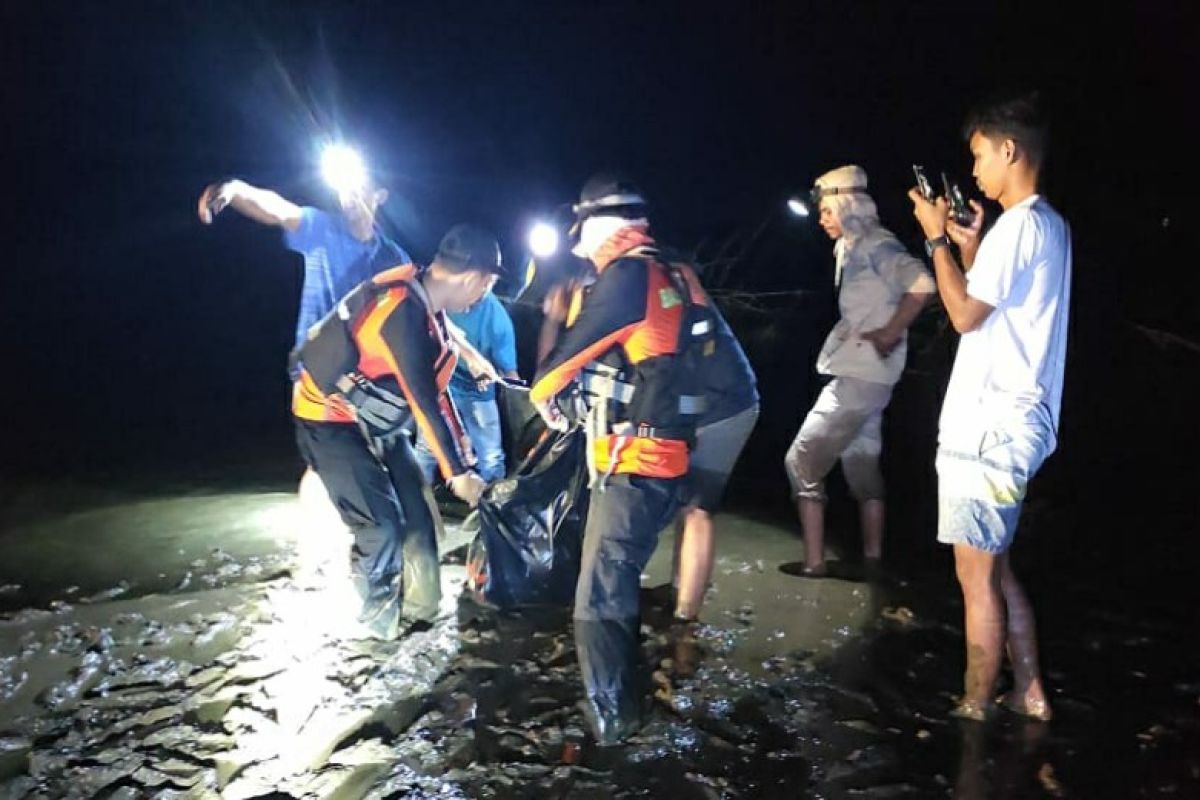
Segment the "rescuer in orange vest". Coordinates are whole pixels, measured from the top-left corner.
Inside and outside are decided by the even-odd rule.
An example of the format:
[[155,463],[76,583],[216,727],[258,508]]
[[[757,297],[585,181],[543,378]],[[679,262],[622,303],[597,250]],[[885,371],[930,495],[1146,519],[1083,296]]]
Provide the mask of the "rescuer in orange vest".
[[575,290],[565,327],[537,373],[529,396],[549,426],[562,429],[586,415],[588,456],[593,482],[574,609],[575,636],[593,731],[600,744],[619,743],[640,725],[643,678],[638,656],[640,574],[656,546],[659,531],[672,522],[682,505],[689,450],[703,402],[701,387],[702,360],[711,346],[715,328],[705,295],[691,272],[668,265],[649,234],[643,195],[631,182],[618,177],[597,175],[584,186],[576,211],[579,240],[575,253],[590,260],[596,269],[595,282]]
[[451,491],[471,505],[476,506],[485,484],[471,468],[474,456],[446,388],[459,356],[446,327],[445,312],[469,309],[494,284],[500,267],[500,250],[493,236],[472,225],[457,225],[445,235],[430,266],[420,271],[410,263],[381,273],[348,293],[327,317],[313,328],[297,352],[301,371],[294,388],[293,403],[300,449],[309,465],[319,473],[343,519],[353,532],[352,578],[363,600],[361,619],[380,638],[393,638],[403,629],[430,622],[437,613],[441,593],[434,519],[422,493],[424,482],[405,429],[413,422],[428,444]]

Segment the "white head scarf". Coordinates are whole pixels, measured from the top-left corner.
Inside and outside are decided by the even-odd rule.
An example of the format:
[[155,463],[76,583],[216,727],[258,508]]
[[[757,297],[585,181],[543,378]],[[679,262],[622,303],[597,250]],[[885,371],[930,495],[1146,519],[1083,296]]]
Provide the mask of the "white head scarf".
[[579,242],[572,250],[573,255],[590,260],[603,245],[619,231],[625,228],[638,226],[647,227],[649,222],[645,219],[631,219],[614,215],[597,215],[586,218],[581,225]]
[[[822,198],[831,208],[841,227],[845,238],[852,240],[860,237],[870,229],[879,225],[877,206],[867,193],[832,194]],[[856,165],[848,165],[834,169],[817,178],[815,185],[819,188],[868,188],[868,179],[865,170]]]

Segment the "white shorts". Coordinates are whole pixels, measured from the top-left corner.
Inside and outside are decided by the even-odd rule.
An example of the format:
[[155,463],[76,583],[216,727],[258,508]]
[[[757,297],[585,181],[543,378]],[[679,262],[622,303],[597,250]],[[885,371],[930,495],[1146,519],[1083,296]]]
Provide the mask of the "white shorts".
[[995,554],[1006,552],[1012,544],[1029,482],[1052,450],[1053,435],[1040,423],[1006,424],[977,433],[965,433],[942,437],[936,456],[939,501],[938,541],[947,544],[966,544],[976,549]]

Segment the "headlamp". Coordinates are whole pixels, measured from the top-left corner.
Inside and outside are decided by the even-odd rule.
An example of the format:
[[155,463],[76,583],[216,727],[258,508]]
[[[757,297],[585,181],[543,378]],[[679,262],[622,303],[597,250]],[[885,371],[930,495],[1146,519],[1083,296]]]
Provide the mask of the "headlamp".
[[789,210],[794,216],[803,218],[810,216],[810,211],[808,205],[805,200],[797,196],[792,196],[787,201],[787,206]]
[[815,186],[808,192],[812,207],[816,208],[823,197],[847,194],[867,194],[869,190],[865,187],[854,186],[850,187],[827,187]]
[[321,152],[320,163],[321,174],[325,182],[341,196],[356,194],[365,189],[368,183],[368,174],[364,161],[358,152],[345,144],[332,143],[325,146]]
[[530,228],[527,239],[529,249],[536,258],[548,258],[556,254],[560,245],[560,235],[556,226],[544,221],[538,221]]
[[824,197],[849,194],[865,194],[869,191],[864,187],[855,186],[849,187],[827,187],[815,186],[803,195],[794,195],[787,199],[787,208],[795,216],[801,218],[809,217],[819,208],[820,200]]

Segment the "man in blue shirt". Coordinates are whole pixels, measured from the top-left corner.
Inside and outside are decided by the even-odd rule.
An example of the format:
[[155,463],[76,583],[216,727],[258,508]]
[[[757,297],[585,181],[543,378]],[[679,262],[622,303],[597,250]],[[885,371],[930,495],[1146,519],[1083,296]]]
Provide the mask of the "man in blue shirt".
[[[338,193],[339,214],[293,203],[275,192],[234,179],[213,183],[202,192],[198,202],[198,216],[203,224],[211,224],[216,215],[229,206],[254,222],[282,229],[285,247],[302,255],[304,267],[301,293],[292,351],[296,352],[305,341],[309,330],[329,314],[346,293],[386,269],[412,261],[404,249],[382,234],[376,224],[376,214],[389,192],[369,183],[358,191]],[[293,416],[300,451],[308,467],[300,481],[299,494],[321,505],[329,495],[307,455],[302,427]],[[337,561],[336,550],[322,552],[323,539],[314,539],[301,561],[309,562],[321,572]],[[345,440],[352,447],[362,435],[356,425],[330,422],[319,423],[329,436]],[[299,367],[289,358],[288,371],[293,384],[299,376]],[[440,525],[440,518],[434,513],[435,525]],[[331,548],[335,541],[330,537],[327,542]]]
[[[388,195],[388,190],[369,184],[361,190],[339,194],[340,214],[332,214],[316,208],[298,206],[272,191],[255,187],[235,179],[215,183],[206,188],[199,199],[198,214],[203,224],[210,224],[215,216],[228,206],[256,222],[284,229],[284,244],[304,258],[304,273],[294,347],[302,345],[310,328],[328,314],[339,300],[352,289],[384,269],[410,262],[410,257],[401,247],[382,234],[376,224],[376,212]],[[293,367],[291,377],[298,377]]]
[[[478,459],[477,472],[487,483],[502,478],[506,474],[505,456],[502,444],[500,417],[495,384],[487,382],[481,384],[464,362],[460,362],[453,375],[450,386],[450,394],[461,417]],[[488,291],[479,302],[464,312],[448,314],[449,319],[471,345],[505,377],[514,379],[518,378],[514,328],[506,309],[492,292]],[[427,481],[432,480],[435,464],[433,455],[424,441],[419,439],[416,449],[417,457]]]

